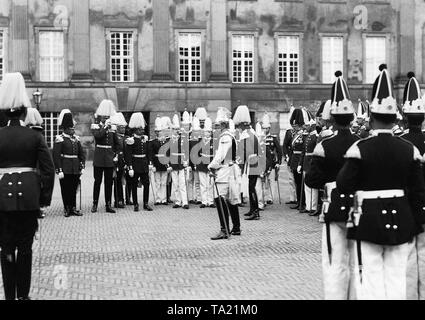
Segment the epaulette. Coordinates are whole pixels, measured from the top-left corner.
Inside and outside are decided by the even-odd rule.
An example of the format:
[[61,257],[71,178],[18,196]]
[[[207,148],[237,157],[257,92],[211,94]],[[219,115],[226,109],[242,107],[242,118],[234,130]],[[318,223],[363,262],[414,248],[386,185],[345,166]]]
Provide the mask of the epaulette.
[[93,130],[101,129],[99,128],[101,127],[97,124],[93,123],[90,128]]
[[74,138],[78,141],[80,142],[80,137],[76,135],[74,135]]
[[314,149],[313,154],[313,156],[322,157],[320,158],[325,158],[325,150],[324,150],[322,142],[321,142],[319,143],[318,143]]
[[126,140],[126,144],[129,145],[133,145],[134,143],[135,142],[133,137],[128,138]]
[[55,143],[60,143],[64,141],[62,134],[60,134],[56,136],[55,139]]

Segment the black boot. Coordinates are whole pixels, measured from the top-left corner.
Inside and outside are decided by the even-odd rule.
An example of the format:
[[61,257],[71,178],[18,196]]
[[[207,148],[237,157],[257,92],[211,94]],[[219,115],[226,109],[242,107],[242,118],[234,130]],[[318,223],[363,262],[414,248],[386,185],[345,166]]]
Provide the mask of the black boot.
[[241,234],[240,225],[240,218],[239,214],[238,205],[231,205],[228,201],[228,206],[232,222],[233,227],[231,231],[231,234],[234,235],[239,235]]
[[115,209],[114,211],[113,208],[111,207],[111,203],[109,202],[108,202],[105,207],[107,213],[116,213]]
[[211,240],[215,240],[228,239],[228,235],[225,231],[221,230],[216,236],[212,237],[211,236]]
[[31,284],[31,280],[32,258],[32,250],[26,252],[22,252],[22,253],[18,251],[17,260],[17,294],[18,300],[29,300],[29,295]]
[[139,208],[139,204],[136,203],[134,206],[134,212],[139,212],[140,211]]
[[17,271],[17,267],[15,255],[14,253],[6,254],[2,252],[1,255],[1,264],[3,283],[4,290],[5,300],[16,300],[16,291]]
[[65,210],[64,217],[70,217],[71,215],[71,208],[69,206],[65,206]]
[[97,201],[93,201],[93,204],[91,210],[92,213],[96,213],[98,209],[98,203]]
[[74,207],[72,207],[71,211],[72,215],[79,216],[83,216],[83,214],[78,210]]
[[251,215],[244,219],[247,220],[258,220],[260,219],[259,210],[255,210],[252,214],[253,215]]
[[153,210],[148,204],[144,204],[143,208],[145,209],[143,210],[149,211],[153,211]]
[[[214,201],[216,205],[220,223],[220,228],[221,230],[217,236],[211,238],[211,240],[227,239],[230,232],[228,228],[229,224],[229,213],[226,206],[225,205],[224,201],[221,200],[223,198],[219,197],[221,198],[214,198]],[[227,237],[225,239],[223,235]]]

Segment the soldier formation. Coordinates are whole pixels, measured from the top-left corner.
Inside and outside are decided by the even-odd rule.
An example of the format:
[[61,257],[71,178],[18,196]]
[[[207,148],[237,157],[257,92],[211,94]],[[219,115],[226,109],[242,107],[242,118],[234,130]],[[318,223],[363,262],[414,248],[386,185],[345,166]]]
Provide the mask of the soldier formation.
[[[238,106],[233,117],[228,109],[219,106],[214,122],[204,107],[197,108],[194,114],[185,111],[172,117],[158,116],[155,120],[154,137],[149,138],[145,119],[141,112],[134,112],[128,122],[111,100],[102,100],[96,111],[94,123],[90,127],[95,143],[93,167],[94,175],[92,213],[99,211],[99,200],[102,181],[104,185],[105,212],[114,213],[127,206],[132,206],[135,212],[154,210],[155,206],[189,209],[193,206],[217,208],[219,231],[211,240],[229,239],[242,233],[239,209],[249,202],[249,211],[243,215],[247,221],[259,220],[261,212],[278,198],[280,205],[279,174],[284,159],[289,183],[288,202],[293,209],[317,218],[323,224],[322,259],[325,299],[424,299],[425,209],[425,188],[423,164],[425,160],[425,136],[422,131],[425,109],[420,87],[413,72],[409,72],[402,107],[398,107],[392,91],[392,81],[386,66],[382,64],[372,92],[372,102],[359,100],[356,111],[351,100],[348,86],[338,70],[331,92],[331,98],[321,104],[315,116],[303,107],[291,107],[289,120],[292,128],[286,131],[282,148],[277,136],[271,134],[271,122],[268,113],[254,126],[247,105]],[[62,133],[56,136],[51,156],[43,137],[43,120],[37,109],[31,108],[22,74],[14,73],[5,75],[0,90],[0,105],[10,120],[5,128],[0,129],[0,187],[6,195],[0,202],[0,237],[2,274],[6,299],[29,299],[33,239],[40,219],[45,217],[44,207],[50,206],[55,172],[59,179],[65,217],[81,216],[81,193],[78,207],[77,194],[85,168],[85,152],[79,137],[75,133],[76,122],[70,109],[62,110],[57,120]],[[278,192],[274,195],[273,180]]]

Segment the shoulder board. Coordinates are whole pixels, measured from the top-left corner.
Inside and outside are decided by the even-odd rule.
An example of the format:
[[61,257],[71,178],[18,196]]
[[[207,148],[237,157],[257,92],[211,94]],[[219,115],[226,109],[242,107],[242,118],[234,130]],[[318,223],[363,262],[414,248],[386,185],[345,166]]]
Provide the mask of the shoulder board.
[[313,155],[318,157],[325,158],[325,151],[323,147],[322,141],[318,144],[316,146],[313,152]]
[[126,140],[126,144],[129,145],[133,145],[134,143],[135,142],[133,137],[128,138]]
[[149,141],[149,137],[146,135],[142,136],[145,138],[143,139]]
[[77,141],[80,141],[80,137],[76,135],[74,135],[74,136]]
[[360,144],[372,138],[373,137],[367,137],[369,138],[362,139],[357,141],[349,148],[344,156],[344,158],[357,159],[361,160],[362,159],[360,150],[358,146]]
[[60,135],[57,135],[55,139],[55,143],[60,143],[64,141],[63,137],[60,133]]

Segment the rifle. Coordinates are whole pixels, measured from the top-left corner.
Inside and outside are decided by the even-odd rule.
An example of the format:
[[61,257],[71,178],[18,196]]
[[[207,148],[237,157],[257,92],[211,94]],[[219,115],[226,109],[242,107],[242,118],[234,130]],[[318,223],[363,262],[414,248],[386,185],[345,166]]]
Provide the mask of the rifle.
[[279,199],[279,205],[281,205],[281,197],[280,193],[279,180],[278,182],[279,178],[279,168],[277,168],[279,167],[275,168],[275,179],[277,186],[278,193]]

